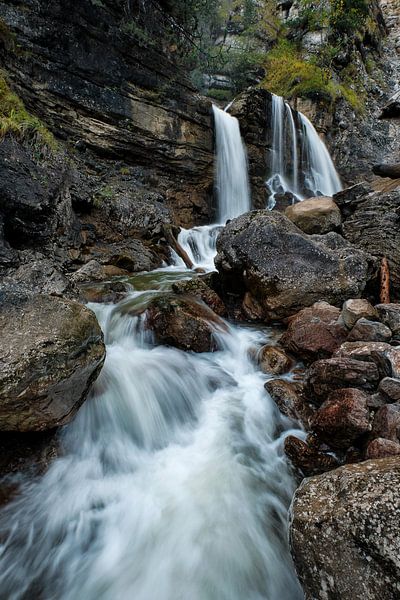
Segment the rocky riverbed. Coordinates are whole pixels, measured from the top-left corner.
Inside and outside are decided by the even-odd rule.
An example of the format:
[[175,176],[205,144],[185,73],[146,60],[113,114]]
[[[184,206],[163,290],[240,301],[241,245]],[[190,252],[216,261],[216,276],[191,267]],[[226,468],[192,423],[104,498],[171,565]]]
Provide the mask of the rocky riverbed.
[[[161,566],[165,557],[150,551],[155,535],[171,560],[160,579],[173,587],[160,598],[170,600],[178,589],[186,597],[226,600],[296,598],[393,600],[399,596],[400,337],[399,180],[374,177],[372,162],[397,163],[398,123],[378,118],[398,69],[395,4],[387,1],[382,9],[389,18],[387,44],[380,51],[389,60],[386,85],[372,91],[365,118],[359,122],[341,103],[327,130],[318,105],[298,106],[319,122],[347,185],[332,197],[309,197],[293,204],[293,195],[282,193],[273,210],[267,210],[266,179],[274,151],[271,127],[272,95],[259,87],[247,88],[228,109],[238,118],[247,150],[253,210],[202,231],[216,242],[215,271],[190,268],[203,257],[189,228],[217,222],[219,192],[214,186],[214,124],[210,99],[200,95],[175,59],[175,50],[158,15],[164,3],[150,3],[143,18],[141,3],[84,0],[72,10],[63,2],[0,2],[0,50],[10,86],[46,125],[55,145],[46,147],[11,130],[0,140],[0,505],[0,544],[10,539],[0,597],[67,599],[84,588],[84,600],[124,597],[139,589],[143,600],[155,597],[148,565]],[[132,9],[136,19],[149,18],[157,42],[150,44],[124,23]],[[288,507],[297,483],[289,514],[291,554],[303,591],[295,577],[286,540]],[[56,508],[67,493],[70,529]],[[89,577],[76,577],[75,561],[80,557]],[[119,527],[128,513],[129,541]],[[290,111],[300,139],[299,112]],[[182,529],[182,516],[189,505],[193,511]],[[107,552],[115,541],[115,564]],[[139,558],[145,550],[149,563],[141,566]],[[24,525],[12,533],[8,527],[15,522]],[[398,173],[381,167],[374,174]],[[396,98],[387,110],[392,117]]]

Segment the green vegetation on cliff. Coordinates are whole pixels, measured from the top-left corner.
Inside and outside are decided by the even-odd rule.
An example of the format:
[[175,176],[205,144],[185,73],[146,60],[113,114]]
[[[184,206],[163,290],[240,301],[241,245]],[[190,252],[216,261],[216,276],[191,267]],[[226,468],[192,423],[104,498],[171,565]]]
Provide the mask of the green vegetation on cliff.
[[38,118],[30,114],[26,109],[22,101],[10,88],[8,84],[4,73],[0,71],[0,140],[10,133],[22,140],[27,141],[41,150],[48,150],[53,151],[56,147],[56,141],[52,134]]

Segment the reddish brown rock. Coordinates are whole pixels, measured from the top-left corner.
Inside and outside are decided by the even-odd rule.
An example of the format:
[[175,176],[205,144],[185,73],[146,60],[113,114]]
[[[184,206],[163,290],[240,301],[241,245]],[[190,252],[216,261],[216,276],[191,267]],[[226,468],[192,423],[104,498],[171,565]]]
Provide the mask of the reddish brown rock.
[[184,280],[174,283],[172,286],[173,291],[178,294],[192,295],[202,301],[213,310],[213,312],[220,316],[226,316],[227,312],[225,305],[217,293],[207,284],[205,280],[199,277],[196,277],[189,280]]
[[332,357],[334,358],[320,360],[313,363],[308,370],[307,375],[307,384],[312,394],[318,399],[322,398],[328,394],[333,390],[346,387],[353,388],[360,388],[369,391],[374,390],[378,384],[379,380],[378,368],[374,363],[366,362],[345,357]]
[[367,448],[365,457],[367,460],[372,459],[384,458],[384,457],[400,455],[400,444],[387,439],[381,438],[376,438],[369,443]]
[[372,431],[372,438],[384,438],[396,442],[400,441],[400,404],[387,404],[378,409],[373,422]]
[[390,341],[392,334],[391,330],[385,325],[377,321],[371,321],[364,318],[359,319],[350,332],[347,339],[349,341],[367,341],[386,342]]
[[281,349],[276,346],[266,345],[259,350],[257,356],[257,360],[262,371],[267,374],[282,374],[290,370],[293,363],[292,359]]
[[342,317],[345,324],[350,330],[360,318],[375,319],[379,318],[378,312],[367,300],[363,299],[349,299],[344,302],[342,312]]
[[306,428],[309,428],[312,417],[315,411],[315,407],[312,407],[306,400],[302,392],[301,385],[282,379],[271,379],[264,384],[265,389],[269,393],[281,412],[286,416],[295,420],[300,420]]
[[302,471],[305,476],[309,476],[319,474],[335,468],[340,464],[336,458],[330,454],[325,454],[314,447],[310,447],[306,442],[294,436],[290,435],[285,440],[284,449],[286,454],[296,468]]
[[368,395],[359,389],[345,388],[332,392],[327,399],[318,410],[313,420],[312,426],[319,438],[335,448],[348,448],[352,443],[369,430],[369,412],[367,406]]
[[378,388],[379,392],[380,392],[392,402],[400,402],[400,379],[389,377],[385,377],[380,383]]
[[215,333],[219,331],[226,331],[226,326],[223,320],[204,304],[197,303],[194,298],[181,296],[166,295],[157,297],[147,306],[147,327],[153,331],[157,343],[174,346],[183,350],[191,350],[195,352],[209,352],[217,349]]
[[288,329],[281,338],[280,342],[284,347],[304,360],[315,360],[319,358],[327,358],[346,340],[348,333],[347,329],[338,321],[340,314],[340,310],[326,302],[317,302],[313,306],[303,309],[289,319]]
[[356,359],[361,361],[374,362],[377,366],[381,377],[390,376],[396,378],[400,376],[400,349],[384,342],[346,342],[335,352],[335,356],[346,357]]

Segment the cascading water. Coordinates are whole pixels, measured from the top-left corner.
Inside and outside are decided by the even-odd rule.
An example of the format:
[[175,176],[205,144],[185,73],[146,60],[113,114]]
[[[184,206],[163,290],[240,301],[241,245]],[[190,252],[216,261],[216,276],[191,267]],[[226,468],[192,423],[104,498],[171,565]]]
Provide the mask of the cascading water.
[[[271,191],[273,200],[276,194],[289,191],[299,199],[303,199],[298,189],[298,174],[299,170],[297,140],[297,134],[291,107],[280,97],[272,94],[271,118],[272,144],[271,175],[267,182],[268,187]],[[289,153],[287,150],[288,146],[290,149]]]
[[332,196],[342,189],[341,182],[328,151],[314,127],[305,115],[299,113],[302,131],[302,162],[305,175],[305,187],[312,192],[312,196]]
[[129,302],[139,302],[143,293],[135,292],[132,298],[117,306],[92,305],[104,330],[108,357],[93,392],[63,436],[64,455],[55,461],[43,477],[25,485],[21,495],[0,514],[0,594],[1,600],[78,600],[262,600],[301,599],[302,594],[290,562],[285,531],[287,509],[294,486],[282,450],[283,438],[294,424],[281,415],[263,388],[265,378],[249,358],[249,348],[266,341],[266,334],[249,328],[229,328],[228,333],[216,333],[220,351],[199,355],[153,345],[139,318],[126,315]]
[[250,192],[245,148],[241,138],[239,124],[237,119],[217,107],[213,106],[216,146],[216,190],[218,202],[218,222],[223,225],[228,219],[232,219],[250,210]]
[[271,174],[266,183],[271,193],[268,205],[272,209],[277,195],[289,192],[298,201],[310,196],[331,196],[342,189],[340,180],[328,151],[325,145],[311,123],[302,113],[298,112],[300,127],[296,127],[292,109],[281,97],[272,94],[271,121],[272,136],[271,161]]
[[[295,486],[283,450],[283,441],[296,425],[281,414],[263,387],[266,379],[251,359],[254,348],[268,341],[268,331],[227,325],[227,332],[215,331],[219,351],[195,355],[172,348],[156,346],[141,317],[129,317],[129,311],[169,287],[174,279],[190,274],[177,272],[176,266],[131,278],[131,296],[116,306],[92,305],[104,332],[107,349],[106,363],[88,399],[72,423],[63,430],[63,453],[41,478],[23,484],[18,497],[0,512],[0,600],[16,600],[194,600],[300,600],[303,595],[292,566],[287,543],[287,509]],[[250,209],[245,155],[236,121],[214,108],[217,118],[217,196],[221,203],[235,197],[231,213],[227,203],[220,213],[220,220],[233,217]],[[211,270],[219,224],[182,232],[179,238],[194,262]],[[227,196],[222,186],[227,185],[233,195]]]
[[213,260],[216,252],[216,239],[218,232],[228,219],[234,218],[250,210],[251,206],[246,154],[245,147],[242,140],[238,120],[225,111],[220,109],[214,105],[213,109],[215,129],[216,152],[215,167],[215,190],[217,199],[218,213],[217,224],[198,227],[188,230],[182,230],[179,236],[178,241],[188,254],[195,266],[209,270],[214,268]]

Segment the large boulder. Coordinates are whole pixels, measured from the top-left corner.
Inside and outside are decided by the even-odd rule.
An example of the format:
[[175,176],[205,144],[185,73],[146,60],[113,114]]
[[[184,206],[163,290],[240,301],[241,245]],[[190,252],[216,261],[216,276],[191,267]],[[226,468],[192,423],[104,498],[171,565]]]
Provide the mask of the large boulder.
[[246,291],[251,291],[252,296],[259,302],[267,319],[279,319],[289,316],[319,300],[341,305],[346,298],[360,296],[370,276],[371,263],[367,254],[355,249],[345,242],[338,234],[330,233],[324,236],[310,236],[302,232],[286,217],[280,213],[261,210],[247,213],[229,222],[217,238],[217,248],[218,252],[215,263],[221,276],[222,283],[227,294],[237,294],[241,299]]
[[326,302],[318,302],[309,307],[303,309],[295,315],[289,318],[288,328],[280,340],[280,344],[304,360],[315,360],[319,358],[328,358],[347,338],[348,332],[345,326],[339,321],[340,313],[340,309],[333,306]]
[[185,350],[191,350],[195,352],[209,352],[217,349],[216,333],[226,331],[227,327],[222,319],[203,303],[199,303],[194,297],[167,294],[156,297],[146,307],[146,325],[154,334],[157,343],[169,345]]
[[61,425],[69,421],[84,401],[103,364],[105,352],[101,331],[93,312],[76,302],[46,295],[18,296],[2,293],[0,297],[0,328],[2,332],[0,346],[0,431],[41,431]]
[[307,599],[321,600],[393,600],[400,595],[400,459],[399,456],[344,466],[319,476],[304,480],[295,495],[291,509],[290,540],[295,565]]
[[323,234],[331,231],[335,231],[339,229],[341,225],[341,214],[339,208],[331,198],[322,196],[308,199],[294,204],[285,209],[285,215],[298,227],[304,232],[310,234]]

